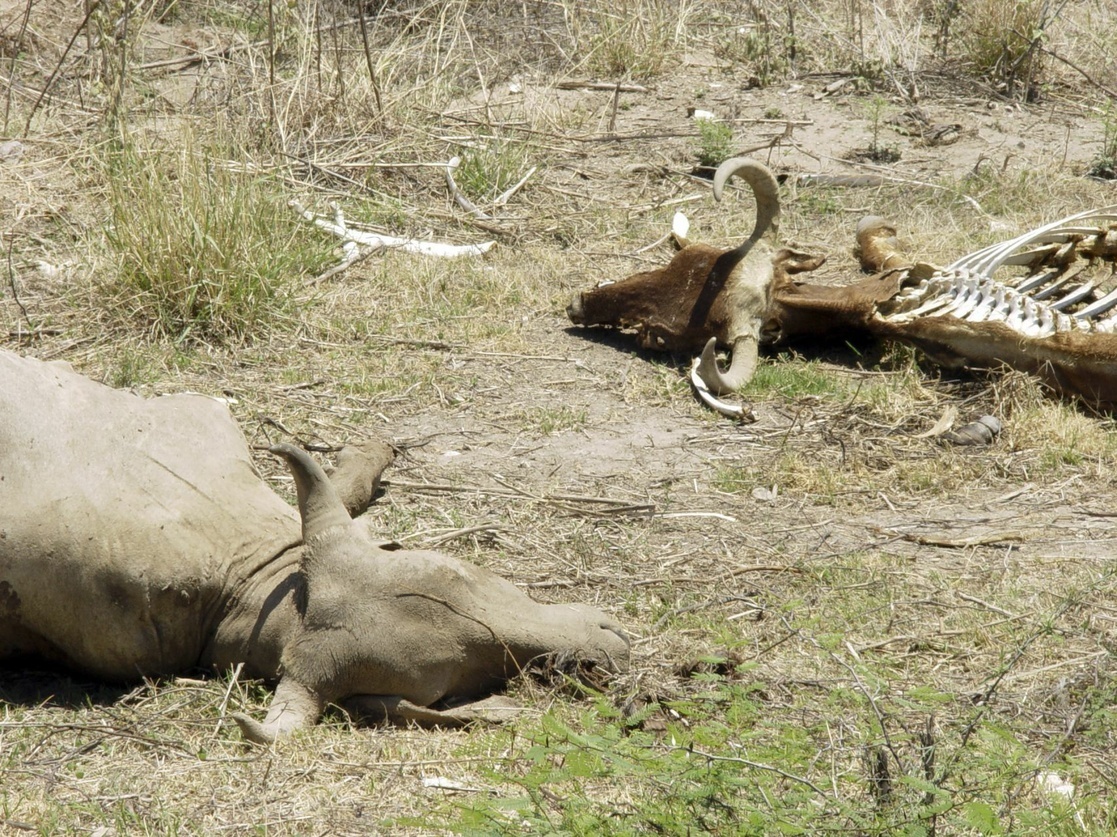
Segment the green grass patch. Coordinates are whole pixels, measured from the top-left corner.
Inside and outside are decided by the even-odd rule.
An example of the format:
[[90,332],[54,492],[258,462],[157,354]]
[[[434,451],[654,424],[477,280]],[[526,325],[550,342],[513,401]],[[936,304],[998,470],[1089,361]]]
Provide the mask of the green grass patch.
[[808,397],[834,397],[844,395],[847,390],[843,379],[822,367],[821,363],[795,357],[787,359],[778,358],[759,363],[755,376],[743,390],[743,394],[752,398],[761,398],[778,396],[790,399]]
[[733,132],[730,125],[711,119],[697,119],[696,123],[699,134],[699,145],[696,155],[700,165],[709,168],[714,168],[733,155]]
[[177,151],[131,145],[112,152],[106,162],[111,222],[104,237],[117,269],[108,283],[108,302],[115,311],[157,337],[179,341],[240,342],[273,327],[293,313],[299,281],[324,266],[331,250],[330,243],[302,228],[277,184],[195,144],[187,143]]
[[454,174],[456,183],[465,195],[475,200],[492,200],[517,183],[531,167],[531,146],[518,141],[491,137],[477,140],[461,153],[461,162]]

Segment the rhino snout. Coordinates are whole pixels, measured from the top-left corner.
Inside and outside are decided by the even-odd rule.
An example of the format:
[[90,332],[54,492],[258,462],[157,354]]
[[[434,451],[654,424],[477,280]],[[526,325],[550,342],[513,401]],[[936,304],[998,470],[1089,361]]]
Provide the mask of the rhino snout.
[[585,652],[596,661],[617,672],[622,672],[628,668],[630,653],[630,640],[628,635],[619,623],[607,618],[598,620],[589,630],[589,634],[586,638]]

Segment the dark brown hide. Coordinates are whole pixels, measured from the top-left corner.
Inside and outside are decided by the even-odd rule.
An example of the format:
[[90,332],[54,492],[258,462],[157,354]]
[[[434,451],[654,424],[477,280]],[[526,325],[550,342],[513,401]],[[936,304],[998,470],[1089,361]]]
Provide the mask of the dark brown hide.
[[735,336],[729,333],[735,314],[729,294],[725,293],[727,278],[740,259],[735,251],[702,244],[692,244],[679,251],[665,268],[638,273],[623,280],[582,292],[568,307],[567,312],[572,322],[582,325],[633,329],[641,348],[666,351],[698,352],[713,335],[721,345],[731,345]]

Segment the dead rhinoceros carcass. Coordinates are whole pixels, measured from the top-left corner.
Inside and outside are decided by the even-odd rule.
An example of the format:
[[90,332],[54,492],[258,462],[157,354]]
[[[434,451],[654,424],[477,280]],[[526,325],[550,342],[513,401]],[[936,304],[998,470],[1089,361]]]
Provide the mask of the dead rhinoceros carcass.
[[396,720],[451,723],[469,714],[438,710],[445,702],[481,697],[539,657],[559,652],[615,671],[628,663],[628,640],[619,625],[599,610],[584,605],[543,605],[488,571],[436,552],[404,550],[376,543],[345,507],[367,508],[379,474],[392,458],[383,444],[346,450],[334,482],[305,451],[286,444],[271,449],[286,460],[296,480],[298,515],[254,471],[246,443],[224,405],[208,397],[183,394],[146,399],[92,382],[62,364],[0,354],[0,660],[25,655],[49,660],[115,682],[241,664],[246,675],[279,683],[265,721],[237,718],[246,736],[259,742],[316,722],[326,705],[335,702],[362,714],[373,710]]

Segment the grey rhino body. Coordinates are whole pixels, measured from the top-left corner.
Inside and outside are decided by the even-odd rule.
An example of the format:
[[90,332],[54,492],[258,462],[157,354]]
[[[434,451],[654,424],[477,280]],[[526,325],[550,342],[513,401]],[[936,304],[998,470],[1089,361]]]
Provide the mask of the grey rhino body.
[[490,572],[438,553],[400,550],[373,542],[365,527],[351,520],[334,486],[308,454],[285,445],[273,450],[288,460],[299,492],[298,514],[255,474],[246,444],[224,404],[200,395],[176,395],[147,399],[92,382],[59,363],[44,363],[0,351],[0,660],[21,655],[39,656],[107,680],[121,681],[243,663],[246,675],[280,682],[265,723],[240,719],[247,736],[261,741],[316,721],[326,703],[355,699],[357,705],[426,707],[444,699],[476,697],[496,686],[536,656],[561,650],[615,669],[627,665],[628,643],[618,625],[593,607],[541,604]]

